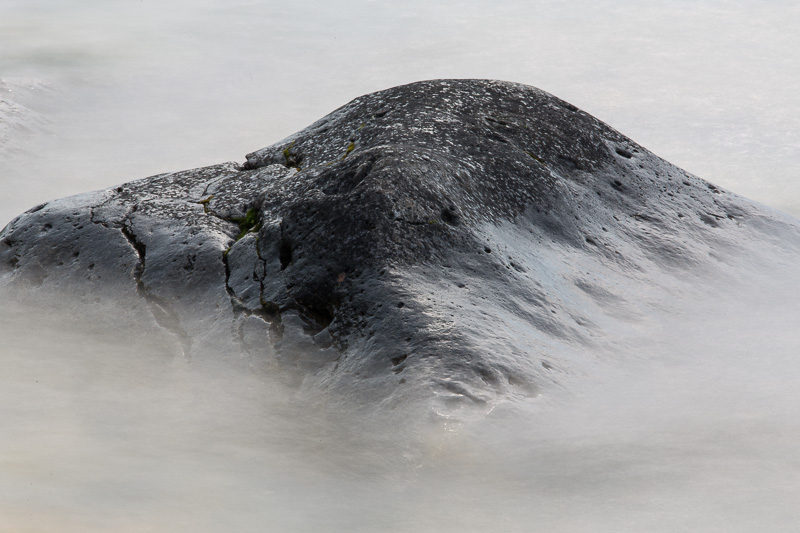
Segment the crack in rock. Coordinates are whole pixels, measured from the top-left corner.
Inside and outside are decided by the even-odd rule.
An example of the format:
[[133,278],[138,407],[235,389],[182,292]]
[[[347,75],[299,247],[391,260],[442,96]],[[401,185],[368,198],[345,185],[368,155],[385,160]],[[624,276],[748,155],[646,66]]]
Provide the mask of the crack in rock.
[[146,302],[157,324],[175,335],[181,344],[183,354],[186,359],[191,359],[191,351],[192,341],[181,324],[178,314],[166,300],[153,293],[142,280],[146,267],[146,245],[137,238],[130,226],[128,219],[118,228],[137,254],[138,261],[133,271],[133,275],[137,292]]

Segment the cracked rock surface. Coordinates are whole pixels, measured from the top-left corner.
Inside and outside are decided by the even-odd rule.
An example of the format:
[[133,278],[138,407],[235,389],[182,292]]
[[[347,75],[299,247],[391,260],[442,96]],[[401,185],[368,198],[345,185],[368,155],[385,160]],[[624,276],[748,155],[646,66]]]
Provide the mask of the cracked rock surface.
[[443,403],[490,404],[500,398],[532,395],[569,373],[577,359],[613,352],[614,343],[641,320],[646,308],[663,304],[666,295],[692,292],[705,277],[733,276],[739,263],[757,264],[760,249],[798,247],[798,222],[710,184],[666,162],[603,123],[554,96],[528,86],[487,80],[438,80],[412,84],[362,96],[287,139],[248,155],[242,166],[231,163],[157,176],[36,206],[10,223],[0,234],[0,283],[28,290],[82,290],[143,305],[157,325],[175,335],[186,358],[240,359],[271,372],[280,372],[308,392],[334,390],[343,396],[368,397],[390,407],[407,397],[430,396]]

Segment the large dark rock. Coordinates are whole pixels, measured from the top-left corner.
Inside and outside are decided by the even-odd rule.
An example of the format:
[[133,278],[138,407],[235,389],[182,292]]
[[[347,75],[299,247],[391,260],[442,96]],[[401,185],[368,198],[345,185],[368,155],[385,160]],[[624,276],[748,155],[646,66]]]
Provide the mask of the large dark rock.
[[607,349],[671,291],[690,291],[705,275],[730,275],[738,258],[758,260],[751,243],[797,246],[795,221],[714,186],[671,165],[576,107],[534,88],[502,81],[443,80],[415,83],[360,97],[286,140],[248,155],[244,165],[226,164],[153,177],[35,207],[10,223],[0,235],[1,283],[33,292],[56,289],[145,302],[156,324],[174,333],[187,357],[234,360],[244,353],[251,364],[287,375],[310,391],[330,389],[391,404],[402,397],[435,394],[442,402],[491,402],[494,398],[532,394],[570,369],[572,359]]

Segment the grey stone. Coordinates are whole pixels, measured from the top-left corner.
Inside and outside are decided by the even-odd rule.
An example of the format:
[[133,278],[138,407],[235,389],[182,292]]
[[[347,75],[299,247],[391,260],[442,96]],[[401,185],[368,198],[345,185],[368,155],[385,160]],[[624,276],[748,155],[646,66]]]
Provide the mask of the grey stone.
[[797,221],[718,188],[666,162],[603,123],[554,96],[525,85],[487,80],[438,80],[412,84],[362,96],[287,139],[247,155],[242,167],[231,163],[148,178],[103,191],[50,202],[16,218],[0,234],[0,284],[30,288],[80,286],[83,290],[127,294],[147,303],[156,323],[180,338],[187,357],[234,359],[246,353],[255,366],[289,372],[306,391],[336,390],[344,397],[377,398],[384,402],[433,394],[442,402],[486,403],[514,395],[530,396],[556,379],[556,370],[567,372],[579,348],[607,345],[668,291],[691,290],[691,281],[705,275],[723,276],[740,256],[757,261],[758,246],[798,247]]

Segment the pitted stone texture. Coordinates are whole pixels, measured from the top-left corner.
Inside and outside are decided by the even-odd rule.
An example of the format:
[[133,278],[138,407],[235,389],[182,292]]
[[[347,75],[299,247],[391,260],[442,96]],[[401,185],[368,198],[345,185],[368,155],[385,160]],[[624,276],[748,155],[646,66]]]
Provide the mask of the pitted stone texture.
[[759,250],[798,248],[798,222],[714,186],[675,167],[574,106],[537,89],[513,83],[481,80],[438,80],[412,84],[360,97],[287,139],[248,155],[242,168],[231,163],[148,178],[103,191],[52,202],[15,220],[0,235],[0,276],[3,283],[36,286],[80,284],[95,292],[114,285],[146,301],[156,322],[180,338],[188,357],[247,360],[255,367],[285,373],[310,394],[334,389],[341,397],[370,398],[389,408],[400,399],[433,396],[444,405],[462,402],[487,405],[501,398],[534,395],[570,372],[578,358],[613,352],[613,346],[650,306],[668,306],[670,295],[695,291],[704,277],[733,275],[736,262],[759,262]]

